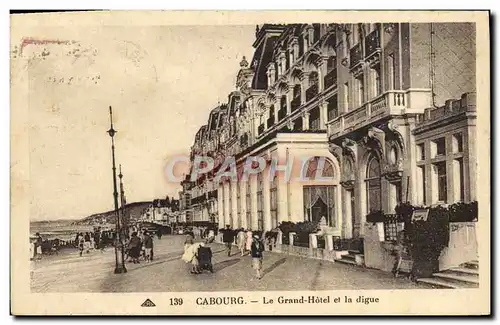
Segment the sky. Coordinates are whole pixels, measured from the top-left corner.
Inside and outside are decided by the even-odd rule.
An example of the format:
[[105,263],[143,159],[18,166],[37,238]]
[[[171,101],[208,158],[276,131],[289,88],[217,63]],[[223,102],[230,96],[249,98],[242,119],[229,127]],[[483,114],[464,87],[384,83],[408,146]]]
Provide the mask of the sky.
[[242,55],[250,61],[253,54],[252,44],[255,36],[255,26],[135,26],[131,27],[94,25],[70,28],[52,27],[37,28],[27,39],[45,40],[44,44],[29,40],[22,43],[22,38],[12,39],[12,46],[17,52],[13,71],[28,72],[17,77],[28,83],[29,91],[30,154],[31,220],[75,219],[113,209],[113,191],[111,161],[111,140],[106,132],[109,128],[109,105],[113,108],[117,165],[121,163],[127,202],[150,200],[168,195],[177,197],[180,186],[165,179],[164,169],[169,158],[178,154],[188,154],[196,132],[207,121],[210,110],[219,102],[225,102],[234,85]]

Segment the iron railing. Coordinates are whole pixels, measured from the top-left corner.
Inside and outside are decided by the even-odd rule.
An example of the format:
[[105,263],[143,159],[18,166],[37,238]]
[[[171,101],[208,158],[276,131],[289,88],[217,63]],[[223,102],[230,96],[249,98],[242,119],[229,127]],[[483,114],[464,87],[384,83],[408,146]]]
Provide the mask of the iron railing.
[[365,41],[365,56],[368,57],[370,56],[379,50],[380,50],[380,36],[379,31],[380,30],[376,29],[368,35],[366,36]]
[[362,58],[362,52],[361,43],[359,43],[350,49],[350,68],[354,68],[356,66],[361,62]]
[[385,241],[389,242],[393,242],[397,241],[399,228],[398,230],[398,223],[400,223],[398,216],[399,215],[393,214],[386,214],[384,220],[384,229]]

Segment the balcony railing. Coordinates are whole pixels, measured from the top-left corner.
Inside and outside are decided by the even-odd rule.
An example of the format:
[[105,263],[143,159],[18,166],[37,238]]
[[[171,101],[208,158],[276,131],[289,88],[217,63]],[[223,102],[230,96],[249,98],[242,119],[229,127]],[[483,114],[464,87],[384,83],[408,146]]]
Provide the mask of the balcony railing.
[[335,88],[337,85],[337,71],[338,70],[334,69],[329,72],[328,72],[324,78],[324,85],[325,89],[327,89],[333,86]]
[[259,136],[264,133],[265,126],[262,124],[258,126],[258,134]]
[[336,135],[347,132],[374,122],[374,121],[386,116],[394,114],[401,114],[402,110],[407,108],[407,93],[403,91],[388,91],[360,107],[346,114],[335,119],[328,124],[328,131],[329,135]]
[[350,49],[350,67],[351,69],[358,65],[361,62],[362,58],[362,52],[361,43],[359,43]]
[[282,107],[278,112],[278,120],[280,121],[285,118],[287,114],[286,107],[283,109]]
[[366,36],[365,41],[365,57],[369,57],[380,50],[380,36],[378,28],[368,35]]
[[396,242],[398,237],[398,233],[400,232],[399,223],[400,225],[402,217],[395,214],[386,214],[384,220],[383,224],[384,224],[384,238],[386,242]]
[[292,112],[296,110],[300,107],[301,103],[301,99],[300,96],[295,98],[291,101],[291,110]]
[[328,117],[327,115],[328,121],[330,121],[338,117],[338,108],[334,108],[336,109],[329,109],[327,113]]
[[310,121],[310,125],[309,126],[311,130],[319,130],[320,128],[320,119],[318,118]]
[[317,95],[319,90],[318,85],[319,84],[313,84],[313,85],[309,87],[306,91],[306,101],[310,101],[311,100]]

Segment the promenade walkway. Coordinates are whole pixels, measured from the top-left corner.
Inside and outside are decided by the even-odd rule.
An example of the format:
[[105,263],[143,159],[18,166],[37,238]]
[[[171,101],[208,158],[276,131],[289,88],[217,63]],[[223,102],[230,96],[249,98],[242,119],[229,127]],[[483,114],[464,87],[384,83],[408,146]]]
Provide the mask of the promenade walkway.
[[114,266],[114,251],[111,247],[103,253],[95,251],[80,258],[77,251],[32,263],[32,277],[31,284],[32,292],[160,292],[227,291],[306,290],[379,289],[398,289],[423,288],[405,279],[395,279],[388,273],[349,265],[266,252],[263,265],[264,276],[261,280],[255,279],[250,257],[240,257],[235,250],[230,258],[224,252],[222,245],[212,243],[212,248],[215,253],[213,259],[215,273],[211,274],[207,272],[199,275],[189,274],[189,267],[180,259],[183,249],[184,236],[165,236],[160,240],[155,240],[155,259],[152,263],[127,264],[128,273],[124,274],[113,274]]

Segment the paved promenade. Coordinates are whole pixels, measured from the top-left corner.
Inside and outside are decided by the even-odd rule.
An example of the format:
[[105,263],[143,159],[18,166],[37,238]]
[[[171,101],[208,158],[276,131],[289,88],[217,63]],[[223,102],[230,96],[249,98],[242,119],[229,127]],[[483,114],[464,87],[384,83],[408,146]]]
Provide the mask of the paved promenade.
[[190,267],[180,259],[182,255],[184,236],[165,236],[161,240],[155,239],[155,259],[152,263],[127,264],[128,273],[124,274],[113,274],[114,266],[114,251],[111,247],[103,253],[95,251],[80,257],[77,251],[51,257],[32,263],[31,292],[174,292],[197,291],[254,291],[277,290],[331,290],[354,289],[396,289],[421,288],[407,279],[394,279],[391,274],[385,272],[336,263],[286,255],[269,252],[265,253],[263,266],[264,276],[261,280],[255,279],[250,257],[240,257],[235,248],[231,258],[224,253],[222,245],[212,243],[214,269],[215,273],[211,274],[207,272],[199,275],[189,274]]

